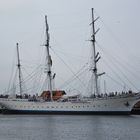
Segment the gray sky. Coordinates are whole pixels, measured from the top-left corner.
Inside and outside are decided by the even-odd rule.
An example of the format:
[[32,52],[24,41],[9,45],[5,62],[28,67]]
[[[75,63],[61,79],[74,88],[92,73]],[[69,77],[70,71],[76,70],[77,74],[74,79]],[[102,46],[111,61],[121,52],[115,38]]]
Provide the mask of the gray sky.
[[[11,0],[13,1],[5,0],[0,0],[0,92],[7,88],[12,70],[13,63],[16,58],[16,42],[19,42],[21,56],[21,60],[34,64],[38,64],[43,53],[43,46],[41,46],[44,42],[44,33],[45,26],[44,19],[44,15],[48,15],[48,21],[50,28],[50,33],[51,39],[50,43],[52,47],[65,61],[71,68],[75,72],[87,61],[91,44],[86,40],[90,39],[91,29],[89,25],[91,21],[91,8],[95,8],[95,17],[100,16],[99,20],[96,24],[96,28],[101,28],[96,38],[98,43],[97,48],[102,56],[101,64],[99,72],[106,71],[106,73],[118,81],[122,78],[130,88],[130,89],[139,90],[140,77],[139,73],[140,67],[140,58],[139,54],[140,50],[140,44],[139,40],[140,34],[140,0],[58,0],[60,1],[54,0]],[[66,80],[68,78],[73,74],[64,66],[52,52],[53,61],[55,65],[53,68],[58,75],[63,73],[62,79]],[[106,80],[108,90],[112,90],[123,89],[123,87],[118,86],[108,78],[104,76]],[[62,81],[57,80],[60,77],[58,76],[55,83],[59,82],[58,87]],[[112,72],[112,71],[117,71],[117,76]],[[123,84],[123,81],[119,81]]]

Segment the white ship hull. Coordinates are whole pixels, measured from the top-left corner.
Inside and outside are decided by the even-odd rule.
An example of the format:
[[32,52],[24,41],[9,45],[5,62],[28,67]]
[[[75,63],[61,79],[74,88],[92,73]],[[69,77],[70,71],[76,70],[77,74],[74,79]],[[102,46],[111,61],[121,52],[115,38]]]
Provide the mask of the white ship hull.
[[51,102],[41,101],[43,102],[37,101],[29,101],[26,99],[0,99],[0,104],[4,109],[3,108],[3,113],[7,113],[26,114],[129,114],[131,111],[133,107],[137,102],[140,99],[138,95],[137,96],[119,97],[115,97],[109,98],[111,97],[96,99],[86,101],[68,102],[56,102],[58,101]]

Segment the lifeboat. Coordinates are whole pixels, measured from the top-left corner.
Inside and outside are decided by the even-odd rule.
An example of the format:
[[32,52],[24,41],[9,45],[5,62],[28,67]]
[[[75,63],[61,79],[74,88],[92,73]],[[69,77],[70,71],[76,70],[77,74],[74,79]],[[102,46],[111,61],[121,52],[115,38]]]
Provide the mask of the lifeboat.
[[[63,95],[67,95],[66,94],[64,90],[54,90],[56,91],[52,91],[53,95],[52,98],[53,96],[53,100],[57,100],[60,99]],[[46,100],[50,100],[51,95],[50,97],[50,91],[43,91],[41,95],[42,98]]]

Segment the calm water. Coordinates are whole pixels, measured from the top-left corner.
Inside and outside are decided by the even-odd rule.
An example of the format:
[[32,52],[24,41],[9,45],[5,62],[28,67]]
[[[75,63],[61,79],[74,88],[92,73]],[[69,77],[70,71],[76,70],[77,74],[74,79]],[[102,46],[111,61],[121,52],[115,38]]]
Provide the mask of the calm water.
[[72,115],[67,116],[59,115],[61,116],[45,115],[40,116],[26,115],[21,116],[19,115],[0,115],[0,140],[140,140],[140,116],[70,116]]

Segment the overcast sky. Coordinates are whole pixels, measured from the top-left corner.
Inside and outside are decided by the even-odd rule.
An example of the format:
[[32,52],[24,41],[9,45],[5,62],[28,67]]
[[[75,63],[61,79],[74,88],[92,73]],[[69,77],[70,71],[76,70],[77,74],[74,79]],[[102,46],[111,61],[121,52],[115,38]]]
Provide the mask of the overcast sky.
[[[100,16],[100,18],[96,24],[96,29],[101,28],[96,37],[97,43],[97,50],[102,55],[102,59],[99,65],[101,64],[99,72],[106,71],[106,74],[119,81],[123,85],[127,84],[132,90],[140,90],[140,77],[139,73],[140,69],[140,41],[140,1],[138,0],[58,0],[12,0],[13,1],[5,0],[0,0],[0,91],[4,90],[8,87],[10,76],[11,76],[13,63],[16,58],[16,43],[19,42],[21,58],[24,63],[27,62],[34,64],[38,64],[43,54],[43,46],[45,39],[45,29],[44,16],[47,15],[50,28],[50,44],[53,50],[55,50],[69,66],[73,72],[78,70],[88,59],[90,48],[91,46],[89,41],[91,33],[91,29],[89,25],[91,21],[91,8],[95,8],[95,17]],[[69,78],[72,74],[66,67],[62,65],[62,62],[57,61],[57,57],[51,51],[55,66],[52,69],[59,74],[64,74],[63,79]],[[117,86],[108,78],[104,76],[108,83],[107,86],[108,90],[112,90],[123,89],[123,87]],[[114,70],[117,73],[113,74]],[[59,80],[55,82],[60,82]]]

